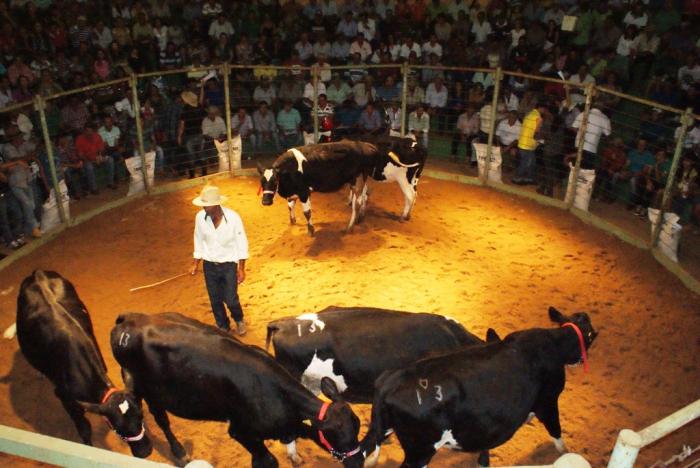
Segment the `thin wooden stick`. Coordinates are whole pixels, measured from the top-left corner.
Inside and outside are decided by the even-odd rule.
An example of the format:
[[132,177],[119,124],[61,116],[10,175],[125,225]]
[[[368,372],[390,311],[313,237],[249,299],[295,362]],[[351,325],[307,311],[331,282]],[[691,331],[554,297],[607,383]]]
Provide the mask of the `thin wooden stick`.
[[157,286],[190,274],[190,273],[185,272],[169,278],[147,285],[132,288],[128,291],[132,292]]

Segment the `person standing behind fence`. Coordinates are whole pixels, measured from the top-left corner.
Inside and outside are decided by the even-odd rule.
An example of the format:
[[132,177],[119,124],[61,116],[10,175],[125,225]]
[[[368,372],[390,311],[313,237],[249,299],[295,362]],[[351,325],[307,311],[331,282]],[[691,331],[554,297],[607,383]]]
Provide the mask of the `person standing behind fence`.
[[416,110],[409,114],[408,125],[409,132],[413,134],[417,142],[419,142],[424,148],[428,149],[428,134],[430,127],[430,116],[426,113],[423,105],[419,104],[416,108]]
[[95,173],[95,166],[105,166],[107,169],[107,177],[108,187],[116,190],[114,168],[114,160],[110,157],[104,156],[105,144],[100,135],[96,132],[93,123],[88,123],[83,131],[76,139],[75,144],[76,154],[83,163],[83,170],[87,180],[88,188],[93,195],[98,193],[97,184]]
[[238,285],[245,281],[245,265],[248,258],[248,242],[242,220],[236,212],[220,205],[227,200],[216,186],[207,185],[202,190],[200,195],[193,200],[193,205],[204,208],[195,216],[193,264],[189,273],[195,276],[202,261],[205,282],[216,324],[221,330],[230,331],[230,322],[226,314],[225,305],[237,325],[237,333],[242,336],[246,331],[242,309],[238,295]]
[[[596,164],[596,158],[598,145],[602,135],[609,136],[611,133],[611,121],[595,104],[591,107],[586,125],[583,143],[583,152],[580,167],[584,169],[594,169]],[[578,147],[582,133],[582,125],[584,113],[580,113],[573,122],[572,127],[578,130],[575,142]]]
[[520,162],[512,182],[519,185],[534,184],[535,152],[538,145],[538,134],[543,122],[543,116],[547,111],[546,104],[539,102],[536,107],[527,114],[523,121],[521,130],[518,141],[518,146],[520,157]]
[[197,95],[190,91],[184,91],[179,95],[184,104],[179,119],[177,135],[177,143],[180,150],[179,164],[177,166],[178,171],[181,175],[185,171],[189,173],[189,178],[195,178],[195,169],[194,162],[202,148],[202,141],[201,125],[203,116],[198,101]]
[[34,157],[35,145],[31,142],[24,140],[23,135],[15,126],[6,132],[10,142],[4,145],[3,152],[7,161],[5,168],[8,172],[8,183],[12,194],[19,204],[21,209],[25,232],[37,238],[42,235],[35,212],[35,197],[29,160]]
[[207,116],[202,120],[201,125],[203,140],[203,152],[201,161],[202,175],[206,175],[209,167],[215,166],[216,150],[214,140],[221,140],[226,138],[226,124],[219,114],[219,108],[215,106],[209,106],[207,110]]

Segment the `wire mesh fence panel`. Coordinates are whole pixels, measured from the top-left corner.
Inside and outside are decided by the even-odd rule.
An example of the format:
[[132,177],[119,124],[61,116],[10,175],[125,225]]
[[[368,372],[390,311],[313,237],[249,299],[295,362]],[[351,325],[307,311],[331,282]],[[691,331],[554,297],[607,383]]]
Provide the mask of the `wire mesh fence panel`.
[[[666,185],[675,147],[674,133],[679,124],[678,115],[598,90],[593,100],[591,115],[588,124],[592,131],[597,131],[600,135],[598,145],[589,145],[587,155],[591,159],[586,163],[595,173],[595,181],[589,211],[647,244],[651,240],[649,214],[649,208],[658,209],[663,191]],[[591,143],[596,143],[596,136],[590,136]]]

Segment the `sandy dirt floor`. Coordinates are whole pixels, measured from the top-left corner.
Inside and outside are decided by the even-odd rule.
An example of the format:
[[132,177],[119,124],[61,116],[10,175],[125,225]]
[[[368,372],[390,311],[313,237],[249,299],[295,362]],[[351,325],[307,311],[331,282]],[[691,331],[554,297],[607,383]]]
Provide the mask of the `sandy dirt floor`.
[[[219,183],[245,222],[251,246],[248,277],[240,292],[250,331],[243,341],[262,346],[268,320],[319,310],[329,305],[359,305],[442,313],[459,319],[469,330],[481,336],[492,326],[502,335],[523,328],[549,326],[546,310],[550,304],[565,312],[587,311],[600,334],[590,352],[590,372],[586,375],[580,367],[568,371],[567,386],[560,399],[563,436],[570,450],[583,454],[595,468],[604,466],[618,431],[624,427],[639,429],[700,397],[700,298],[689,292],[646,253],[591,228],[564,212],[485,189],[423,178],[413,220],[403,224],[397,218],[403,202],[397,186],[375,185],[366,221],[351,234],[342,232],[348,217],[344,193],[313,196],[317,236],[309,239],[304,225],[288,226],[287,207],[278,197],[273,207],[263,209],[256,195],[258,180],[247,178]],[[202,276],[182,278],[161,287],[135,293],[127,290],[184,272],[190,265],[193,220],[196,210],[189,202],[199,191],[192,189],[133,202],[67,231],[57,239],[3,271],[0,280],[0,329],[14,322],[16,293],[21,280],[35,268],[54,269],[70,279],[87,305],[113,381],[120,384],[119,369],[110,352],[108,336],[117,314],[124,311],[177,311],[213,324]],[[53,394],[50,383],[30,367],[20,354],[16,341],[1,340],[0,356],[0,423],[76,441],[77,433]],[[193,457],[207,459],[216,466],[250,466],[250,457],[238,444],[228,438],[224,424],[186,421],[173,417],[173,429]],[[492,452],[492,465],[551,463],[558,457],[543,426],[537,421],[520,429],[513,439]],[[640,467],[679,452],[681,444],[700,444],[700,420],[641,452]],[[126,453],[128,448],[95,416],[93,424],[95,445]],[[311,442],[302,441],[299,449],[308,466],[339,466]],[[432,466],[474,466],[474,456],[442,450],[433,460]],[[146,423],[155,443],[154,460],[168,460],[169,452],[164,437],[149,415]],[[402,452],[394,437],[382,452],[381,466],[396,467],[402,459]],[[281,443],[268,443],[283,466],[289,466]],[[356,411],[366,424],[369,406],[357,405]],[[0,463],[19,465],[15,459],[0,458]]]

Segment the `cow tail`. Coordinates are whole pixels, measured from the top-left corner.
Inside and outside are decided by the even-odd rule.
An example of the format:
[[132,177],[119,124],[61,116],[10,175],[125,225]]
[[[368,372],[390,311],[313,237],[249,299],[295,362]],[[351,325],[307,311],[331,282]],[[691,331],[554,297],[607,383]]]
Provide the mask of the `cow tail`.
[[267,328],[266,343],[265,348],[268,353],[269,351],[269,347],[272,340],[275,332],[279,331],[279,327],[273,322],[273,323],[268,324]]

